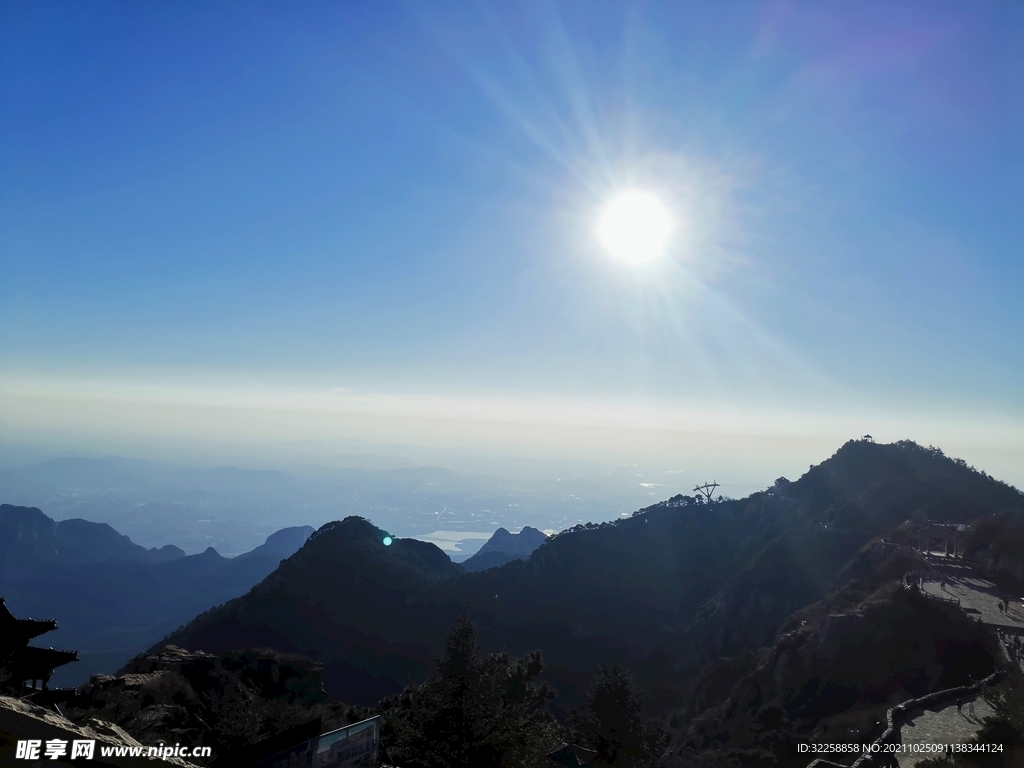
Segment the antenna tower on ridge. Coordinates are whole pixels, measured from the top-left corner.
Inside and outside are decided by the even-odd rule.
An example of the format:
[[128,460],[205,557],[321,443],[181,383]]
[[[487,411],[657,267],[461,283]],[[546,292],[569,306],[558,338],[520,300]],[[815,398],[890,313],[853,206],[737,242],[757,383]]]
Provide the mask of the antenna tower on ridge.
[[706,498],[708,503],[712,503],[712,496],[714,492],[720,485],[716,482],[709,483],[705,482],[703,485],[697,486],[692,490],[699,493]]

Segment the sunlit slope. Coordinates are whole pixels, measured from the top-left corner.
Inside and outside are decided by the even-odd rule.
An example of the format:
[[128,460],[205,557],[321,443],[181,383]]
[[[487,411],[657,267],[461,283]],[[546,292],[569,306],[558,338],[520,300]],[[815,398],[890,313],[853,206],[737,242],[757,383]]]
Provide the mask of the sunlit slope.
[[311,654],[328,664],[328,689],[349,701],[368,700],[423,673],[452,619],[465,608],[481,625],[484,645],[517,653],[539,647],[545,651],[550,674],[566,698],[571,698],[601,660],[618,660],[633,667],[639,679],[651,687],[656,705],[670,705],[702,663],[723,653],[768,644],[778,626],[792,611],[822,596],[836,575],[864,543],[914,516],[957,522],[1023,506],[1019,492],[931,449],[908,443],[885,445],[851,442],[795,482],[781,480],[770,489],[741,500],[704,504],[679,496],[620,521],[566,532],[543,545],[527,559],[481,573],[465,574],[432,545],[399,538],[390,548],[382,545],[383,532],[357,517],[326,526],[272,575],[246,595],[200,617],[168,638],[172,642],[211,651],[258,645]]

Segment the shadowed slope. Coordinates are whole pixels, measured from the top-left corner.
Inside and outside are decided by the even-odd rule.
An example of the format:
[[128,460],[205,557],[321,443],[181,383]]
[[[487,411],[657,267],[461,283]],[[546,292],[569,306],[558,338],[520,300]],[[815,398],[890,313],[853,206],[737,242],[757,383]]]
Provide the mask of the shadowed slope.
[[174,627],[204,610],[242,594],[273,571],[282,559],[298,549],[312,528],[285,529],[269,537],[266,544],[238,558],[224,558],[212,548],[191,557],[173,546],[146,550],[107,525],[81,520],[54,521],[37,509],[0,505],[0,591],[15,611],[23,615],[59,617],[59,627],[50,640],[56,644],[81,650],[81,662],[59,669],[52,682],[57,686],[79,684],[96,672],[110,672]]
[[326,685],[332,693],[344,692],[350,701],[370,701],[399,689],[405,681],[421,675],[431,661],[433,641],[442,636],[446,623],[407,601],[406,596],[422,591],[435,582],[461,574],[463,570],[434,545],[412,539],[395,539],[390,547],[383,544],[385,533],[362,518],[351,517],[323,526],[303,546],[251,592],[201,616],[171,635],[167,642],[218,651],[240,646],[263,646],[310,655],[326,663]]

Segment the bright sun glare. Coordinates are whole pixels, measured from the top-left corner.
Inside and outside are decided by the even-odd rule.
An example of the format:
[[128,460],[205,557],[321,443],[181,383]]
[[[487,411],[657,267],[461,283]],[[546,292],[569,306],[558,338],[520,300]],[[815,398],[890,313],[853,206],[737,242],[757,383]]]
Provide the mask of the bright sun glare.
[[614,258],[627,263],[639,265],[653,261],[664,253],[672,226],[671,216],[666,206],[653,194],[639,190],[630,190],[620,194],[610,201],[602,212],[598,227],[598,235],[601,242]]

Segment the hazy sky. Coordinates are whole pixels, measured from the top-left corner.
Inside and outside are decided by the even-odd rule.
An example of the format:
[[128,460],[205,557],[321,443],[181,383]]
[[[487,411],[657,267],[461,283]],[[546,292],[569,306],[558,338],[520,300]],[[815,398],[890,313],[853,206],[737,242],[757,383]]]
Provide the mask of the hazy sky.
[[[0,29],[0,428],[8,440],[55,450],[138,451],[163,441],[185,454],[211,446],[312,445],[361,441],[588,457],[656,456],[667,464],[708,459],[751,463],[758,478],[804,469],[856,434],[935,443],[1017,484],[1024,484],[1024,257],[1024,94],[1024,4],[1000,2],[535,2],[459,3],[2,3]],[[671,211],[673,230],[665,257],[640,267],[614,261],[597,240],[599,213],[619,192],[639,188],[657,195]]]

